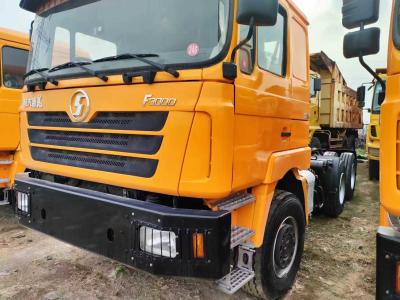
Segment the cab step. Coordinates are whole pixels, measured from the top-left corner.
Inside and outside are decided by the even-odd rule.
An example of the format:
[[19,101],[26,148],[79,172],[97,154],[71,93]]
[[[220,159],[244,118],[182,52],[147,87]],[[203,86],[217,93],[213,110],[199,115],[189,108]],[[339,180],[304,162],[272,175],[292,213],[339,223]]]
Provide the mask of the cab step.
[[[217,281],[217,285],[220,290],[230,295],[234,294],[256,276],[253,269],[253,262],[255,250],[245,245],[240,245],[238,251],[238,259],[237,266],[227,275],[221,279]],[[246,260],[242,259],[247,256]]]
[[8,189],[3,189],[3,199],[4,200],[0,201],[0,206],[10,205],[9,196],[9,194],[10,190]]
[[234,226],[233,226],[231,230],[231,249],[232,249],[244,243],[245,242],[255,234],[256,233],[252,230],[244,227]]
[[255,195],[250,194],[246,194],[240,193],[241,194],[232,195],[234,196],[222,200],[215,204],[219,211],[220,210],[232,211],[255,201],[256,199]]

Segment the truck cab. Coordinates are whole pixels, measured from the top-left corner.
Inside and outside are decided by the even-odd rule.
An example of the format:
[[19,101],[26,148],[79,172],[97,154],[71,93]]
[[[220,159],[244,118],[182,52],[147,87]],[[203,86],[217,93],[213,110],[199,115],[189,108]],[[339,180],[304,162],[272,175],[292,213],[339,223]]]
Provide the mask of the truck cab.
[[[375,82],[373,89],[374,89],[372,103],[370,110],[370,123],[368,127],[366,145],[366,149],[367,153],[369,168],[369,176],[370,180],[379,180],[379,176],[380,145],[380,136],[381,130],[380,126],[381,112],[381,105],[379,104],[379,100],[383,93],[382,86],[379,82]],[[386,82],[387,78],[386,74],[386,70],[382,70],[378,69],[377,74]]]
[[290,0],[187,0],[46,1],[22,0],[21,7],[37,14],[32,29],[32,48],[20,115],[22,160],[31,172],[18,175],[16,181],[17,203],[16,213],[22,224],[77,246],[154,274],[214,278],[222,291],[232,294],[242,287],[254,295],[265,298],[281,298],[292,286],[301,262],[306,224],[314,211],[322,210],[331,217],[338,217],[344,209],[350,178],[346,171],[354,165],[355,157],[350,153],[340,155],[313,153],[309,147],[309,77],[308,20]]
[[8,29],[0,28],[0,80],[0,175],[0,203],[7,204],[12,200],[11,192],[14,182],[14,174],[24,171],[24,167],[20,160],[20,155],[19,151],[20,141],[19,109],[22,96],[22,90],[24,83],[24,75],[26,71],[29,51],[29,39],[27,35]]

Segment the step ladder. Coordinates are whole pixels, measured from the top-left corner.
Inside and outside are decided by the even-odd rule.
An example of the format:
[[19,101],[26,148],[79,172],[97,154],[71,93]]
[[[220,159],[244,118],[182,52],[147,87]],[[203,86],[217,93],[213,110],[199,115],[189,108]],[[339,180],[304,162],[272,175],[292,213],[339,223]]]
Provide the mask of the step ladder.
[[[250,247],[244,245],[240,245],[238,251],[238,262],[236,267],[234,267],[230,273],[221,279],[217,281],[217,285],[219,289],[227,294],[231,295],[235,293],[256,276],[253,269],[253,261],[255,250]],[[246,259],[243,258],[246,257]]]
[[245,243],[248,239],[252,237],[255,233],[253,230],[243,227],[235,226],[233,226],[231,230],[231,249],[233,249],[238,246]]
[[3,189],[3,199],[4,200],[0,201],[0,206],[10,205],[9,196],[9,192],[11,191],[7,188],[5,189]]
[[255,195],[244,193],[240,193],[232,196],[228,198],[222,200],[216,203],[215,206],[219,210],[233,211],[255,201],[256,199]]

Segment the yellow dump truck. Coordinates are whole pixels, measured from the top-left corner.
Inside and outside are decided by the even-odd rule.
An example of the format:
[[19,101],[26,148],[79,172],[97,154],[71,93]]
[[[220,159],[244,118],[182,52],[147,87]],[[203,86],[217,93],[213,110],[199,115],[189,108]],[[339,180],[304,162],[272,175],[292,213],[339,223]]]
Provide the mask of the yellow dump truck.
[[0,28],[0,61],[1,65],[0,84],[0,204],[9,204],[12,199],[11,189],[14,183],[14,175],[25,170],[20,161],[19,149],[20,139],[19,114],[19,109],[22,97],[22,88],[24,84],[24,75],[26,70],[29,50],[29,42],[28,35],[6,29]]
[[[368,157],[369,169],[369,176],[370,180],[379,180],[379,176],[380,168],[379,169],[380,161],[380,115],[381,110],[380,101],[380,97],[383,97],[384,93],[382,86],[379,82],[375,81],[374,82],[373,90],[374,89],[371,107],[369,110],[370,114],[370,125],[369,123],[367,134],[366,149]],[[386,69],[377,69],[376,72],[382,79],[385,83],[387,78],[386,73],[387,73]]]
[[[377,54],[380,49],[380,27],[365,27],[378,21],[380,0],[343,0],[343,25],[348,29],[360,29],[347,34],[344,39],[344,57],[349,58],[358,58],[361,64],[374,78],[380,87],[381,92],[376,105],[381,106],[381,114],[380,119],[381,129],[379,134],[380,140],[380,198],[381,202],[380,217],[380,224],[377,235],[376,284],[376,299],[400,299],[400,148],[399,144],[400,128],[400,34],[400,0],[393,1],[393,5],[388,47],[388,60],[386,81],[365,62],[364,56]],[[365,86],[361,86],[358,91],[361,99],[365,94]]]
[[302,257],[305,228],[311,213],[320,210],[334,218],[343,211],[349,178],[346,172],[354,166],[355,154],[326,155],[312,152],[309,146],[309,85],[308,20],[290,0],[168,0],[62,1],[22,0],[21,7],[37,14],[32,29],[32,49],[21,113],[22,158],[30,173],[16,176],[17,214],[22,224],[77,246],[154,274],[197,277],[215,279],[222,290],[231,294],[243,287],[252,294],[265,298],[282,297],[293,285]]
[[347,149],[354,152],[358,135],[358,130],[363,128],[362,109],[364,103],[357,102],[357,95],[355,91],[348,87],[344,78],[337,64],[323,52],[311,54],[310,58],[311,68],[311,83],[319,87],[320,91],[314,92],[311,87],[311,100],[312,106],[311,110],[310,139],[310,147],[327,150]]

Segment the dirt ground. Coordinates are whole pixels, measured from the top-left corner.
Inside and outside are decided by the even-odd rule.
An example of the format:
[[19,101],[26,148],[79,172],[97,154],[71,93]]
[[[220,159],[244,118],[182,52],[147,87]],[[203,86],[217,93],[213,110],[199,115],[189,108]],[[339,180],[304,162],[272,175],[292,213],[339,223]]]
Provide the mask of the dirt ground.
[[[8,208],[0,206],[0,299],[117,299],[121,298],[140,299],[253,299],[242,291],[231,297],[218,291],[212,282],[192,279],[157,277],[138,270],[129,269],[102,257],[78,249],[43,235],[21,227],[17,224]],[[296,284],[286,299],[373,299],[375,286],[375,233],[378,220],[378,185],[367,180],[367,164],[361,164],[359,168],[358,187],[354,200],[347,204],[345,211],[339,219],[330,219],[320,216],[314,217],[307,231],[305,251],[300,272]]]

